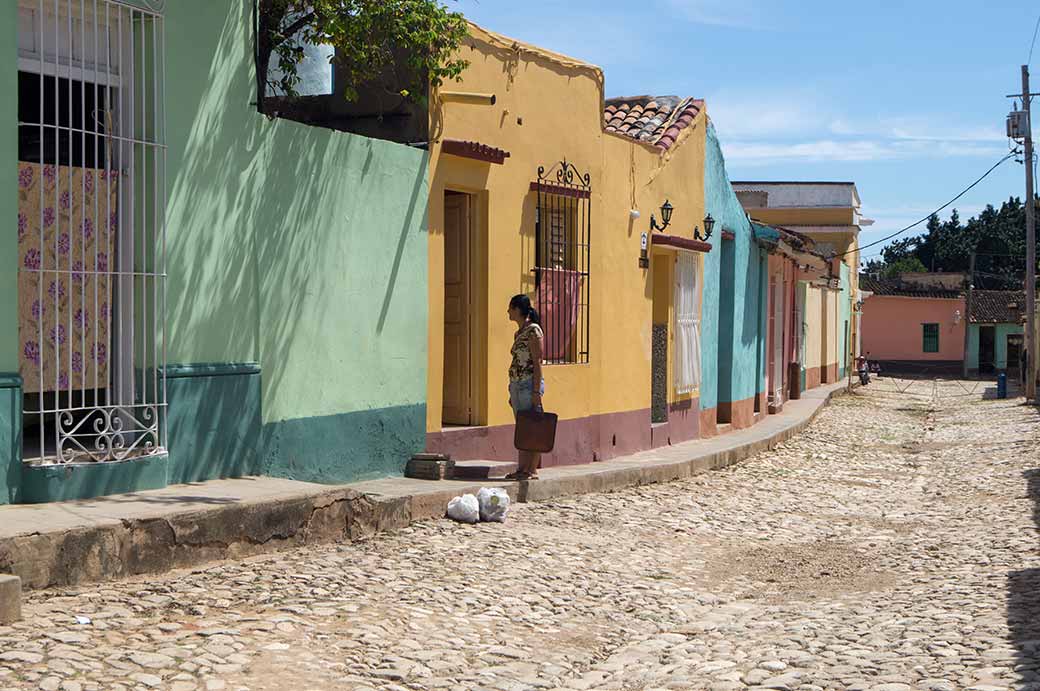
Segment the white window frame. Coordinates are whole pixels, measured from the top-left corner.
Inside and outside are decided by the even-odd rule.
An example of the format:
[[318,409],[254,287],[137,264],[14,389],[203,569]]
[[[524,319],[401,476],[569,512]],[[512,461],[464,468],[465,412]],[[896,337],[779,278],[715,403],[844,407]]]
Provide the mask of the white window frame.
[[701,317],[702,273],[699,256],[693,252],[679,251],[676,258],[674,314],[675,328],[675,343],[673,367],[674,387],[677,394],[682,395],[691,394],[699,389],[701,380]]

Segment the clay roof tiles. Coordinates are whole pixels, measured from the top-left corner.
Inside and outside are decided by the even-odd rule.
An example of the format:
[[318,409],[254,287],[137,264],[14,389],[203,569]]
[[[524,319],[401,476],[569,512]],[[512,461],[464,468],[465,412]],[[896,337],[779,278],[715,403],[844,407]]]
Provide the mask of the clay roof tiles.
[[953,290],[908,283],[894,279],[875,278],[861,273],[859,281],[859,288],[879,296],[892,296],[926,298],[953,299],[963,297],[964,293],[959,290]]
[[613,98],[606,101],[604,113],[604,125],[605,131],[649,143],[664,151],[669,149],[676,142],[682,131],[690,125],[703,108],[703,101],[690,98],[680,98],[676,96],[639,96],[635,97]]
[[975,290],[972,294],[972,300],[970,320],[973,323],[990,323],[1021,324],[1025,311],[1025,291]]

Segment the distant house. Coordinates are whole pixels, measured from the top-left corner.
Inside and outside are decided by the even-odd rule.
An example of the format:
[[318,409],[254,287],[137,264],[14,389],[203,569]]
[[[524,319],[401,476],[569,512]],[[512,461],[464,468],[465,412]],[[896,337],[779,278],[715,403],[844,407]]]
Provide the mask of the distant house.
[[964,291],[926,282],[913,282],[902,276],[898,279],[881,279],[860,275],[860,289],[872,294],[862,305],[863,352],[873,362],[880,363],[886,370],[957,374],[963,370],[966,320],[966,304]]
[[1007,371],[1017,376],[1019,368],[1024,336],[1023,322],[1025,311],[1025,291],[974,290],[972,294],[971,301],[967,357],[969,371],[985,374]]

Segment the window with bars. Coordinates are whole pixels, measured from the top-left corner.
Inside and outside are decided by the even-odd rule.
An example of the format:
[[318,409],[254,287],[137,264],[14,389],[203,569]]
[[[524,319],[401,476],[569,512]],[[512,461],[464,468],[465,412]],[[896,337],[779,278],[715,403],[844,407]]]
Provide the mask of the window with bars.
[[923,332],[923,353],[938,353],[940,349],[939,340],[940,339],[939,324],[933,323],[922,324]]
[[530,185],[537,200],[534,257],[535,303],[541,317],[544,338],[543,359],[546,364],[584,364],[589,362],[589,300],[591,221],[591,183],[589,174],[580,174],[572,164],[562,161],[548,170],[539,167],[537,180]]
[[692,252],[680,252],[677,258],[675,292],[675,341],[673,369],[676,393],[688,395],[699,388],[701,376],[701,341],[700,332],[701,310],[701,290],[698,259]]
[[23,459],[34,464],[88,463],[125,460],[162,451],[165,402],[165,154],[163,17],[158,2],[131,4],[117,0],[18,0],[18,330],[23,391]]

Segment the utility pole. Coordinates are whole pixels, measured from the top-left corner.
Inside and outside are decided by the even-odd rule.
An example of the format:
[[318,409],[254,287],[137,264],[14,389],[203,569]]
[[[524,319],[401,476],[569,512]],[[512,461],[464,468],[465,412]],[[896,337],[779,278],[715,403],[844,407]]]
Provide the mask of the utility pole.
[[[970,344],[972,304],[973,296],[976,255],[974,249],[970,256],[970,268],[967,283],[966,306],[966,312],[964,316],[965,326],[963,372],[964,379],[967,379],[969,375],[969,368],[968,355]],[[978,363],[980,367],[982,363]]]
[[1031,95],[1029,85],[1029,69],[1027,64],[1021,67],[1022,77],[1022,100],[1026,123],[1024,143],[1024,160],[1026,171],[1026,240],[1027,244],[1026,259],[1026,325],[1024,343],[1026,354],[1026,365],[1027,377],[1025,393],[1027,400],[1036,400],[1036,392],[1036,274],[1035,202],[1033,172],[1033,141],[1031,135]]

